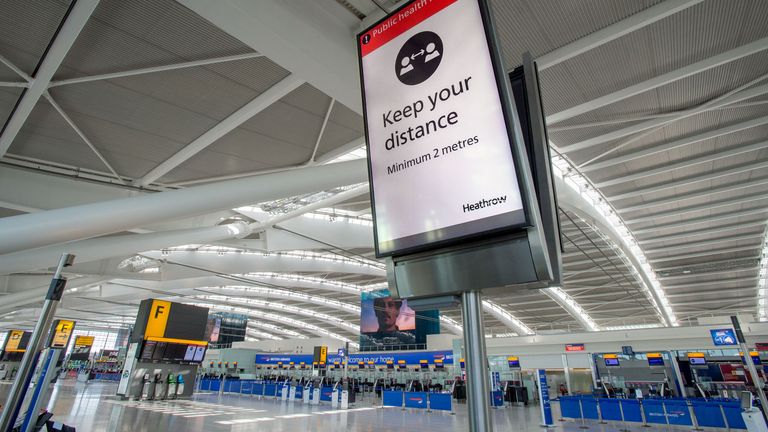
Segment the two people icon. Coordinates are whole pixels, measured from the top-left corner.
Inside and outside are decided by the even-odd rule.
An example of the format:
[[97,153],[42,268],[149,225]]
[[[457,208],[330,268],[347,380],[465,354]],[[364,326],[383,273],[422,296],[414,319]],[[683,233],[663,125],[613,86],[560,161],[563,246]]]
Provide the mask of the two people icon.
[[398,79],[402,83],[409,86],[421,84],[432,76],[436,71],[445,55],[445,48],[442,40],[436,33],[429,31],[423,31],[413,35],[404,42],[394,59],[394,74]]
[[436,44],[433,42],[427,43],[426,50],[422,49],[417,52],[402,57],[401,62],[401,68],[399,74],[401,76],[415,69],[413,63],[417,57],[426,55],[424,59],[423,63],[426,63],[440,56],[441,54],[437,48]]

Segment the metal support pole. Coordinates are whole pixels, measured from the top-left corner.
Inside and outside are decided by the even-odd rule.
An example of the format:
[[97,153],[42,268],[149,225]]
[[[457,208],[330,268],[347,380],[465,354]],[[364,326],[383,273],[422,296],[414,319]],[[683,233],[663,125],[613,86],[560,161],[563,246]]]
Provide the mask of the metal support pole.
[[763,413],[768,412],[768,400],[763,388],[763,383],[756,369],[750,354],[750,351],[747,346],[746,341],[737,316],[731,316],[731,320],[735,330],[739,345],[744,355],[744,360],[760,400],[761,406]]
[[489,399],[489,378],[484,333],[482,301],[480,292],[476,291],[462,292],[462,313],[464,328],[464,339],[467,382],[467,398],[470,432],[492,432],[492,424],[490,420]]
[[66,253],[62,255],[52,280],[38,320],[23,357],[19,369],[0,418],[0,431],[6,432],[12,429],[17,419],[29,385],[31,376],[35,366],[44,339],[49,331],[60,300],[66,285],[66,278],[61,275],[64,267],[71,266],[74,261],[75,255]]

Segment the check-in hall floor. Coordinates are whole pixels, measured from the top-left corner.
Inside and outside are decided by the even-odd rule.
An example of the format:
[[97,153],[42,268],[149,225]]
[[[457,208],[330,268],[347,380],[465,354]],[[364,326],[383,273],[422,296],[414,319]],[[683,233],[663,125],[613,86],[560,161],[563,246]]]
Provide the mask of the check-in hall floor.
[[[250,396],[222,395],[207,393],[196,394],[191,400],[159,401],[122,401],[115,397],[116,383],[77,383],[65,381],[55,384],[49,409],[54,413],[54,420],[75,426],[79,432],[116,431],[136,432],[241,431],[288,431],[292,432],[325,431],[363,431],[367,432],[390,431],[416,431],[433,432],[468,431],[467,409],[465,404],[456,405],[456,414],[387,408],[374,405],[372,398],[345,411],[334,409],[328,405],[308,406],[300,402],[285,402],[268,398],[262,399]],[[519,407],[515,406],[491,410],[495,431],[542,431],[538,406]],[[581,424],[557,421],[551,430],[575,432],[617,432],[624,427],[619,424],[587,423],[588,429],[580,429]],[[0,384],[0,401],[5,402],[11,384]],[[633,431],[654,431],[662,428],[629,427]],[[556,420],[559,413],[555,402],[553,411]]]

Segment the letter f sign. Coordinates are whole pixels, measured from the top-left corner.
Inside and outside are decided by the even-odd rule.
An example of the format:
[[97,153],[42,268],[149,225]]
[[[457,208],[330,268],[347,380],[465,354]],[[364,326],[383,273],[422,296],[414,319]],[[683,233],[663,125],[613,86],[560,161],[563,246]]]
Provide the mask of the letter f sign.
[[156,308],[155,315],[154,313],[154,318],[157,319],[159,315],[160,315],[164,312],[162,312],[165,308],[166,307],[162,305],[158,305]]

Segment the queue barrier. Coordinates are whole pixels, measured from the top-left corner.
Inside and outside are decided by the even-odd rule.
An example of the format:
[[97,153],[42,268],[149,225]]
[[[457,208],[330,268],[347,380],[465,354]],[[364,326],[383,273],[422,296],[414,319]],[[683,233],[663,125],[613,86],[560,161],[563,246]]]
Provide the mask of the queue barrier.
[[736,429],[747,429],[741,414],[740,402],[736,400],[724,399],[688,399],[676,398],[658,399],[652,398],[640,399],[621,399],[595,398],[591,396],[561,396],[559,400],[562,417],[578,420],[583,419],[624,422],[628,422],[682,426],[691,426]]
[[411,392],[395,390],[384,390],[382,393],[382,406],[432,410],[437,411],[448,411],[452,412],[452,395],[448,393],[418,392]]
[[[222,391],[226,393],[233,393],[262,396],[274,397],[279,396],[279,391],[282,385],[275,382],[266,382],[259,380],[246,380],[232,379],[223,381],[218,378],[201,378],[199,385],[199,390],[215,392]],[[302,395],[302,389],[297,386],[297,399]]]

